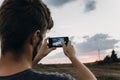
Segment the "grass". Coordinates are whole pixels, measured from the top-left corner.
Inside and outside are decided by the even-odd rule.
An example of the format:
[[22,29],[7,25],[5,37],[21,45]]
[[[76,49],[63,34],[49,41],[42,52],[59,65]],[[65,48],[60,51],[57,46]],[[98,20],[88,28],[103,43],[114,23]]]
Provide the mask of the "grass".
[[[98,80],[120,80],[120,64],[117,63],[113,64],[99,65],[91,63],[92,64],[84,64],[94,73]],[[77,79],[75,80],[80,80],[75,70],[74,71],[74,67],[70,64],[55,64],[45,65],[39,64],[41,65],[37,65],[34,69],[41,72],[53,72],[66,73],[71,75]]]

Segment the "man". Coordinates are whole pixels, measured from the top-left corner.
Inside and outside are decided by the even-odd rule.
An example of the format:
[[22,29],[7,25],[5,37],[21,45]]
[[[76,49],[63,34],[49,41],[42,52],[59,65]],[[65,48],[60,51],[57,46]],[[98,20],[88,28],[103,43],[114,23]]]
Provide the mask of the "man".
[[[43,58],[49,53],[56,48],[48,48],[47,45],[47,39],[44,40],[43,45],[42,43],[44,36],[45,38],[46,31],[51,29],[53,26],[53,21],[51,17],[50,12],[46,5],[40,0],[4,0],[4,1],[0,9],[0,29],[1,49],[0,68],[0,80],[75,80],[74,78],[69,75],[65,74],[51,73],[39,73],[32,70],[32,66],[34,66]],[[71,44],[71,42],[69,42],[67,46],[63,43],[62,44],[65,55],[72,61],[72,63],[76,70],[81,80],[96,80],[95,76],[91,73],[89,69],[87,68],[81,63],[79,61],[76,57],[74,48]]]

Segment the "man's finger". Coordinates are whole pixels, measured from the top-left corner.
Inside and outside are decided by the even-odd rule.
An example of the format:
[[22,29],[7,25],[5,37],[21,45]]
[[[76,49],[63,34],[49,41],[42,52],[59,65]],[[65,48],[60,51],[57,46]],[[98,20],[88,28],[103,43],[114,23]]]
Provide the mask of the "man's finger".
[[48,51],[48,53],[54,50],[56,50],[56,48],[54,46],[53,48],[49,48]]
[[51,48],[51,50],[56,50],[56,47],[52,47],[54,48]]
[[66,48],[66,46],[64,42],[61,42],[63,48]]
[[48,38],[47,37],[44,41],[46,44],[48,39]]
[[47,42],[48,38],[44,39],[44,40],[43,44],[47,45],[48,43]]
[[67,46],[71,46],[71,41],[69,41]]

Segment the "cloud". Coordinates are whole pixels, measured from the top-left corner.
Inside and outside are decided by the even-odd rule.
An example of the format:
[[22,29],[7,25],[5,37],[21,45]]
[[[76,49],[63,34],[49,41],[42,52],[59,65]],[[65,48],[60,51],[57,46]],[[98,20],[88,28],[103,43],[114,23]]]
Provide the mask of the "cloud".
[[88,52],[95,51],[99,49],[102,50],[106,50],[114,48],[115,44],[116,44],[120,41],[119,40],[113,39],[107,34],[97,34],[91,37],[86,36],[88,37],[83,37],[87,40],[81,43],[76,44],[75,46],[77,47],[77,51],[80,52]]
[[[96,0],[44,0],[45,3],[47,3],[48,5],[54,6],[54,7],[60,7],[68,3],[73,2],[73,1],[79,1],[80,4],[82,3],[82,5],[84,5],[84,10],[85,12],[89,12],[92,11],[96,9],[96,3],[98,2]],[[82,2],[83,2],[83,3]]]
[[96,9],[96,5],[97,1],[95,0],[85,0],[85,12],[89,12],[95,10]]
[[[107,49],[112,49],[116,46],[114,45],[117,44],[120,40],[112,39],[112,37],[107,34],[105,34],[99,33],[101,34],[96,34],[90,37],[91,36],[83,36],[83,38],[85,41],[78,43],[75,42],[74,39],[75,38],[77,37],[71,37],[73,41],[73,44],[76,49],[76,51],[78,54],[76,55],[80,56],[78,55],[83,55],[84,56],[89,55],[89,56],[93,54],[93,52],[97,52],[98,50],[98,49],[102,51],[109,50]],[[60,53],[57,53],[54,55],[49,58],[64,58],[65,56],[63,52],[58,52]]]
[[75,0],[43,0],[49,5],[53,5],[51,6],[59,7],[65,5],[65,4],[73,1],[77,1]]

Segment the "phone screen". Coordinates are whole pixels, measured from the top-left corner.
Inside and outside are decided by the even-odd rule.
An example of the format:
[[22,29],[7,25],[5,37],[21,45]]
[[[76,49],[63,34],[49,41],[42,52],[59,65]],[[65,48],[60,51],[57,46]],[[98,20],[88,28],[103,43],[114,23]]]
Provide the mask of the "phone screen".
[[69,41],[68,37],[52,37],[54,38],[49,38],[49,45],[50,49],[52,47],[62,47],[61,42],[64,42],[67,46],[68,41]]

